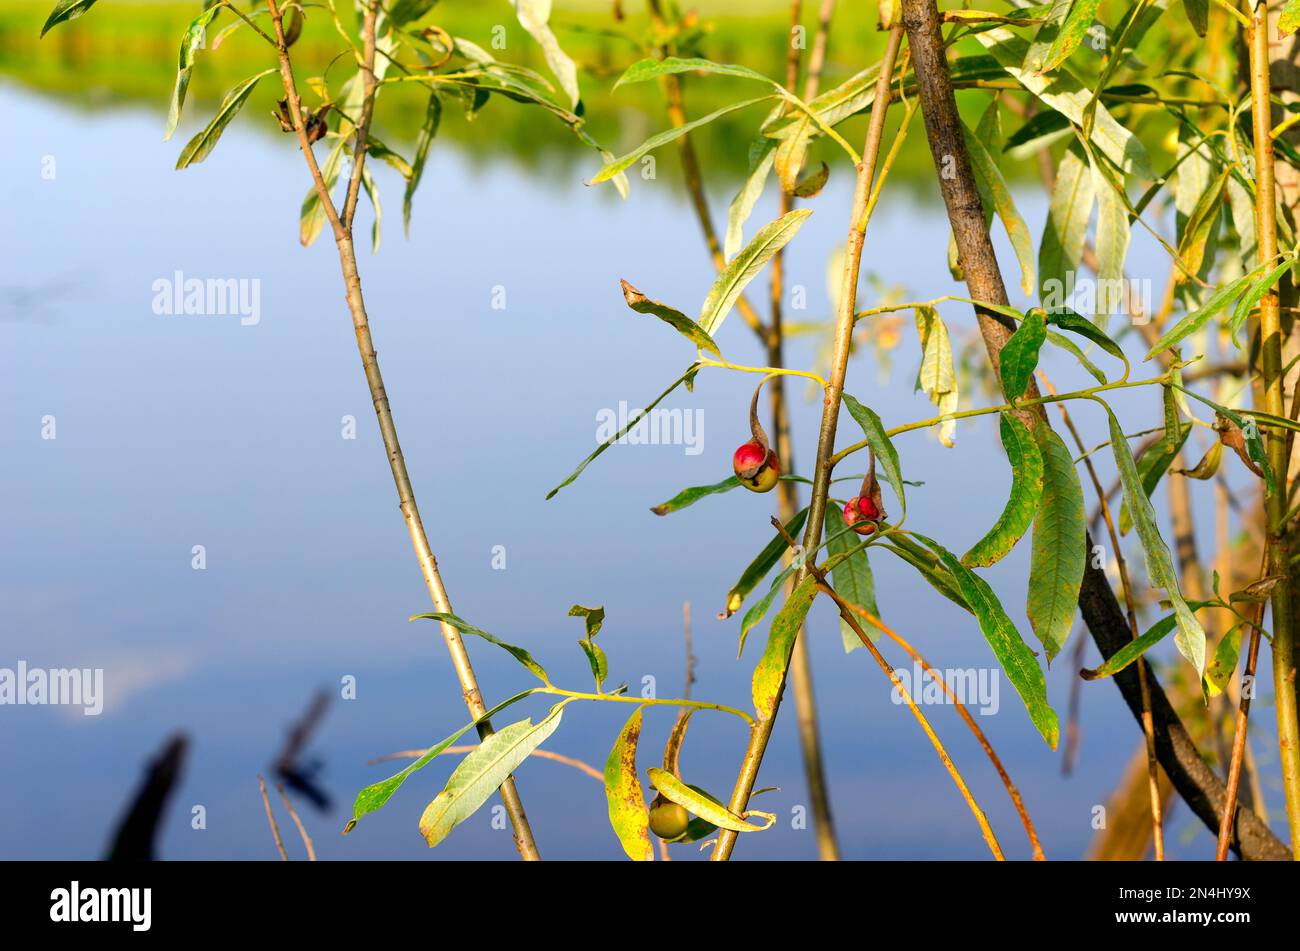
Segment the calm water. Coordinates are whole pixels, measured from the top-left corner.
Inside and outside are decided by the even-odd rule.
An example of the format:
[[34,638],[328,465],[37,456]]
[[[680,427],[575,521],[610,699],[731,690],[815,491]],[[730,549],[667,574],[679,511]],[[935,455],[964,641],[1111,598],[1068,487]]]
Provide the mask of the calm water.
[[[180,142],[161,143],[162,108],[96,114],[3,84],[0,117],[12,134],[0,155],[5,220],[0,324],[0,526],[0,666],[103,666],[108,700],[99,718],[52,707],[0,707],[1,857],[97,857],[146,761],[173,729],[189,733],[193,751],[160,839],[163,858],[273,857],[256,785],[315,688],[356,678],[357,699],[335,702],[311,746],[335,809],[303,812],[323,858],[509,858],[512,844],[485,809],[430,853],[415,825],[455,762],[440,759],[346,839],[338,836],[356,789],[393,771],[365,761],[384,752],[430,744],[464,723],[465,713],[436,627],[405,618],[430,608],[401,523],[345,311],[332,244],[297,247],[297,218],[307,179],[294,149],[237,121],[211,160],[182,174],[171,171]],[[551,503],[543,495],[593,447],[599,410],[646,403],[691,360],[689,347],[660,324],[629,313],[618,294],[618,278],[691,312],[709,288],[711,272],[672,175],[635,184],[629,203],[581,184],[587,168],[539,181],[504,160],[475,166],[451,149],[434,147],[409,242],[400,237],[400,187],[380,168],[389,216],[382,253],[363,262],[377,344],[427,526],[459,614],[529,648],[560,683],[585,690],[589,678],[569,604],[605,604],[613,682],[656,677],[661,697],[679,692],[682,675],[681,602],[693,602],[699,697],[746,706],[756,647],[736,663],[737,620],[715,621],[725,591],[768,536],[771,498],[732,492],[662,520],[646,510],[682,487],[724,478],[732,448],[742,440],[751,378],[710,371],[669,403],[703,413],[702,453],[675,446],[616,446]],[[809,626],[834,806],[844,854],[858,858],[987,857],[975,825],[932,750],[864,651],[844,659],[834,615],[819,602]],[[981,722],[1021,788],[1051,858],[1079,857],[1087,847],[1092,805],[1104,801],[1141,736],[1110,684],[1085,687],[1083,751],[1075,778],[1065,779],[1005,681],[999,711]],[[910,494],[913,525],[963,551],[994,519],[1009,480],[992,424],[963,425],[954,451],[919,433],[899,439],[907,473],[928,483]],[[617,858],[600,784],[559,764],[532,760],[518,779],[544,857]],[[874,560],[882,613],[940,667],[990,667],[992,658],[972,619],[935,595],[908,566]],[[937,207],[885,200],[868,235],[866,269],[922,298],[952,291],[942,252],[948,233]],[[813,835],[789,820],[806,798],[795,733],[783,715],[761,777],[777,827],[744,840],[739,858],[814,857]],[[152,284],[179,271],[190,277],[259,279],[261,322],[155,315]],[[827,317],[825,262],[844,231],[850,184],[840,168],[790,252],[791,283],[806,286],[809,321]],[[848,388],[893,423],[933,415],[912,384],[918,357],[909,326],[887,383],[868,353],[851,365]],[[951,709],[929,712],[1013,857],[1029,852],[1000,783]],[[698,715],[682,760],[687,778],[726,798],[745,738],[729,717]],[[548,748],[600,765],[628,708],[572,705]],[[530,680],[507,656],[475,642],[470,649],[489,701],[515,693]],[[989,574],[1022,631],[1027,543]],[[1208,855],[1211,841],[1183,810],[1174,810],[1171,854]],[[819,405],[800,399],[793,419],[801,467],[812,457]],[[735,316],[719,340],[732,360],[758,362],[758,351]],[[1064,722],[1071,667],[1067,651],[1049,674],[1050,697]],[[672,714],[651,712],[641,765],[654,765]],[[1134,272],[1164,276],[1149,243],[1135,238]],[[1134,429],[1157,424],[1158,405],[1145,398],[1125,418]],[[1060,385],[1086,379],[1055,355],[1047,363]],[[1045,204],[1033,193],[1021,205],[1037,234]],[[955,337],[972,324],[967,310],[946,310]],[[791,346],[791,364],[810,363],[813,340]],[[207,570],[191,569],[193,545],[206,546]],[[357,417],[357,439],[341,438],[344,416]],[[56,417],[57,439],[41,439],[44,416]],[[207,829],[190,828],[195,805],[206,808]],[[493,546],[505,546],[506,570],[493,569]],[[754,222],[775,214],[770,194]]]

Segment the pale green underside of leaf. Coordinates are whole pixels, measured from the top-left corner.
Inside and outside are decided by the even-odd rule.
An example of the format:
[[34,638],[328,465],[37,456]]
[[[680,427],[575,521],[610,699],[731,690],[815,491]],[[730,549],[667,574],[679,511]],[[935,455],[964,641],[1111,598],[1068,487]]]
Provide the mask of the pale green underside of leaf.
[[511,724],[485,738],[459,765],[444,788],[425,810],[418,826],[429,847],[437,847],[458,824],[469,818],[542,742],[550,736],[560,724],[563,708],[572,698],[567,698],[554,706],[543,720],[535,725],[528,719]]
[[98,0],[58,0],[43,26],[41,32],[41,38],[52,28],[57,25],[80,17],[95,4]]
[[813,213],[808,209],[797,209],[783,215],[761,228],[750,241],[726,266],[713,285],[701,308],[698,324],[709,336],[716,335],[719,328],[745,287],[762,269],[770,259],[792,239],[804,222]]
[[1047,308],[1049,302],[1064,304],[1068,275],[1078,271],[1095,196],[1094,182],[1079,148],[1075,145],[1065,150],[1058,168],[1039,253],[1040,302]]
[[548,67],[559,82],[571,105],[576,107],[580,99],[576,65],[562,49],[548,23],[551,7],[551,0],[512,0],[519,23],[534,39],[541,48]]
[[176,169],[182,169],[202,161],[212,152],[224,131],[248,99],[257,83],[266,76],[277,71],[273,67],[244,80],[229,91],[220,105],[216,114],[206,127],[194,136],[182,151],[176,164]]
[[168,118],[163,141],[171,138],[179,122],[196,59],[197,52],[204,47],[207,29],[221,8],[214,6],[204,11],[190,23],[182,39],[178,59],[178,70],[169,107]]
[[737,816],[715,799],[684,783],[663,769],[649,768],[648,773],[652,785],[669,800],[682,806],[693,814],[717,827],[738,832],[753,832],[766,830],[774,823],[776,817],[763,813],[747,813],[761,816],[766,820],[764,825],[757,826],[747,822],[743,817]]
[[993,157],[977,135],[963,124],[963,131],[974,170],[1004,227],[1017,257],[1021,272],[1021,287],[1026,295],[1032,295],[1037,285],[1032,237],[1016,206],[1009,187]]
[[1037,443],[1023,420],[1013,414],[1003,413],[1000,417],[1000,433],[1002,442],[1012,468],[1012,483],[1007,504],[994,525],[960,560],[968,567],[986,567],[996,563],[1008,554],[1033,523],[1043,493],[1044,481],[1044,461]]

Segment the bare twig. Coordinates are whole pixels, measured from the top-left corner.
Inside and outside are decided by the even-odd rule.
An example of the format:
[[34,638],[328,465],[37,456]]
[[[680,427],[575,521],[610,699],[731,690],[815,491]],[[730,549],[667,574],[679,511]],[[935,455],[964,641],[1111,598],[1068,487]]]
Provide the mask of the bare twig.
[[[317,860],[313,842],[296,810],[280,785],[276,783],[276,789],[286,809],[295,825],[304,844],[308,860],[313,862]],[[264,796],[265,791],[263,786]]]
[[276,847],[282,861],[288,861],[287,853],[284,847],[279,828],[272,811],[264,779],[260,774],[258,780],[260,791],[266,814]]

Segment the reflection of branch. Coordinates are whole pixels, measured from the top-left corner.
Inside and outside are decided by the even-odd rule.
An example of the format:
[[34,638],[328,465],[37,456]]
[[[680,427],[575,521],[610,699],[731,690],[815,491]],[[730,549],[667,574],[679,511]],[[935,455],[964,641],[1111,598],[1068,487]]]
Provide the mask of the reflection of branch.
[[278,851],[282,861],[288,861],[287,853],[284,847],[278,826],[272,812],[264,779],[259,775],[258,780],[261,796],[270,828]]
[[691,620],[691,607],[690,602],[683,602],[683,626],[686,658],[685,673],[685,680],[683,698],[690,699],[692,687],[696,680],[695,673],[695,666],[696,658],[693,651]]
[[274,772],[291,788],[299,792],[321,811],[327,811],[331,805],[329,795],[316,784],[316,775],[319,770],[319,763],[311,762],[305,764],[300,761],[307,744],[327,712],[331,701],[331,692],[322,687],[313,697],[302,717],[291,726],[283,746],[273,765]]
[[[605,778],[599,770],[580,760],[547,750],[538,749],[529,754],[538,758],[547,759],[570,766],[603,783]],[[412,759],[421,757],[427,753],[427,749],[411,749],[386,754],[368,761],[368,765],[372,765],[398,759]],[[442,751],[439,755],[456,754],[468,754],[479,748],[475,745],[450,746]]]
[[153,861],[157,829],[163,812],[174,788],[179,782],[188,747],[188,739],[183,733],[176,733],[169,738],[158,755],[147,766],[145,777],[126,814],[117,829],[107,857],[108,861]]

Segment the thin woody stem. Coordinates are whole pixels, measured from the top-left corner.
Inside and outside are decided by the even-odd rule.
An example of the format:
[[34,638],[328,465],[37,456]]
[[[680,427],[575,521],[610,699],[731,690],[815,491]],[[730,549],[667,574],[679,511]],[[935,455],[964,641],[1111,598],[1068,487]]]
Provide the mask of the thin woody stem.
[[[805,551],[814,551],[818,546],[830,487],[832,455],[853,329],[857,285],[866,225],[866,208],[882,141],[888,89],[902,38],[902,27],[895,27],[890,33],[877,84],[875,106],[872,110],[861,162],[858,171],[843,269],[830,372],[820,429],[814,479],[803,545]],[[783,675],[771,716],[760,720],[753,730],[730,801],[731,811],[740,815],[746,810],[779,709],[786,671]],[[729,830],[722,830],[711,856],[712,862],[729,860],[738,834]],[[797,573],[799,582],[806,576],[806,567]]]
[[[1266,547],[1269,552],[1268,574],[1280,577],[1271,592],[1273,635],[1272,652],[1279,755],[1293,857],[1300,861],[1300,715],[1297,708],[1296,666],[1290,553],[1285,534],[1289,456],[1286,434],[1274,431],[1267,436],[1268,459],[1278,485],[1265,499]],[[1274,260],[1278,254],[1273,138],[1271,134],[1270,68],[1267,2],[1251,0],[1251,27],[1247,32],[1250,66],[1252,120],[1256,174],[1256,213],[1258,254],[1261,261]],[[1282,333],[1278,292],[1273,286],[1259,302],[1258,319],[1264,410],[1277,417],[1285,414]],[[1225,811],[1230,814],[1236,803],[1230,800]]]
[[843,602],[840,607],[847,607],[854,613],[892,639],[939,685],[979,743],[1002,781],[1025,828],[1036,861],[1046,860],[1041,844],[1020,792],[986,736],[968,709],[942,675],[904,638],[865,608],[849,602]]
[[[406,525],[427,587],[438,612],[452,613],[451,605],[421,519],[374,348],[356,260],[350,221],[345,223],[334,204],[308,140],[300,100],[285,39],[282,16],[275,0],[266,0],[276,38],[281,77],[292,123],[319,200],[334,234],[359,351]],[[486,710],[470,660],[458,630],[445,623],[440,626],[468,709],[475,721],[481,739],[493,733],[489,722],[481,719]],[[499,789],[512,824],[516,847],[525,860],[541,859],[512,776]],[[375,86],[370,84],[368,98],[374,98]]]

